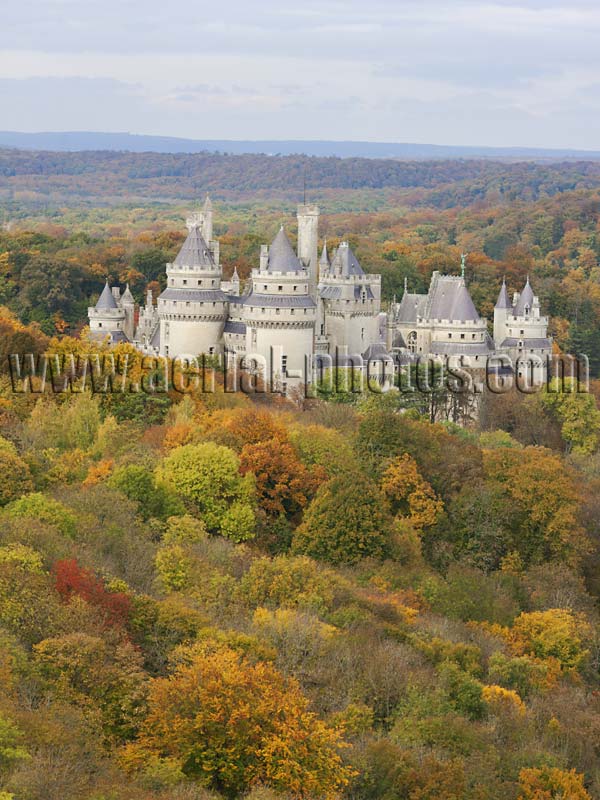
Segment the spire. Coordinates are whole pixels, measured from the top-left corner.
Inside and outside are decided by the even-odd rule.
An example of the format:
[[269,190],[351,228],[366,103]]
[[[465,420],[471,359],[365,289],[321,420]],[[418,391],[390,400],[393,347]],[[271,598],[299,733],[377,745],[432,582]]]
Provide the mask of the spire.
[[330,266],[330,262],[328,253],[327,248],[327,242],[326,238],[325,238],[321,256],[319,261],[319,265],[324,268],[328,268]]
[[285,273],[290,272],[298,272],[302,270],[302,266],[291,245],[282,225],[279,231],[273,241],[269,249],[267,265],[267,271]]
[[507,309],[512,308],[512,303],[511,303],[506,285],[505,278],[503,278],[502,284],[495,307],[499,309]]
[[108,280],[107,280],[95,306],[96,310],[110,309],[114,309],[118,308],[116,301],[112,292],[109,286]]
[[526,283],[515,306],[514,313],[515,316],[523,316],[530,311],[534,303],[534,296],[532,288],[529,281],[529,276],[527,276]]
[[341,242],[331,263],[333,273],[342,277],[357,276],[362,276],[365,274],[358,261],[348,242]]
[[127,304],[134,304],[135,302],[132,294],[129,287],[129,283],[127,283],[125,290],[121,299],[121,302]]
[[199,216],[194,214],[187,221],[187,225],[189,232],[187,237],[173,263],[175,266],[184,266],[190,268],[196,268],[205,267],[211,269],[215,268],[214,260],[200,229]]

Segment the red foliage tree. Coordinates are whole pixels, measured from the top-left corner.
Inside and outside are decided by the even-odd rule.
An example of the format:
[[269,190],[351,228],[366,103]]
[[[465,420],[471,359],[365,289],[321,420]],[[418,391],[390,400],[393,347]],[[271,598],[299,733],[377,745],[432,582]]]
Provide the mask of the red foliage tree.
[[57,591],[66,602],[76,595],[104,612],[107,624],[114,626],[125,626],[128,622],[131,610],[131,598],[125,593],[107,591],[102,581],[89,569],[80,566],[75,559],[66,559],[55,562],[52,570]]

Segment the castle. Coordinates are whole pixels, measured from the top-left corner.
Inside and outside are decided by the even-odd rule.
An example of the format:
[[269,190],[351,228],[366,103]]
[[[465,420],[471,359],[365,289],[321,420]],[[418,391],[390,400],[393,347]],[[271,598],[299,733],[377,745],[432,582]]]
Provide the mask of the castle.
[[271,378],[286,383],[306,376],[307,361],[314,357],[341,354],[371,358],[384,356],[409,360],[420,356],[467,357],[469,366],[484,368],[490,355],[507,355],[513,360],[542,359],[551,354],[552,343],[547,334],[548,318],[540,315],[540,306],[528,279],[523,290],[510,300],[504,281],[494,311],[493,336],[489,334],[487,321],[479,316],[464,280],[464,261],[460,277],[433,273],[427,294],[410,293],[406,284],[401,302],[392,302],[386,314],[381,311],[381,275],[365,273],[348,243],[344,241],[329,254],[326,242],[318,256],[318,206],[304,204],[297,207],[298,241],[296,253],[282,226],[270,246],[262,245],[259,261],[244,288],[235,269],[229,282],[222,280],[219,242],[213,238],[213,209],[208,196],[202,211],[187,219],[188,235],[175,260],[166,265],[167,285],[155,305],[150,291],[136,318],[135,302],[128,286],[123,292],[106,284],[95,306],[88,309],[91,335],[101,337],[110,336],[112,342],[129,341],[144,353],[175,358],[227,352],[259,362]]

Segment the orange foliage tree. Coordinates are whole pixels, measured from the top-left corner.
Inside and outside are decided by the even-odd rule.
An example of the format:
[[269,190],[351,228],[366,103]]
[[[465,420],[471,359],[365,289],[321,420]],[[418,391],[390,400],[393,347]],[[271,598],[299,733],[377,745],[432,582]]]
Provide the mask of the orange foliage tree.
[[180,665],[169,678],[158,678],[152,681],[148,697],[148,713],[142,724],[138,740],[125,748],[123,763],[131,769],[143,769],[145,763],[157,758],[176,764],[184,774],[231,797],[237,796],[256,784],[265,784],[299,798],[316,797],[334,799],[347,782],[352,772],[343,764],[339,751],[343,744],[339,734],[308,710],[308,702],[295,681],[284,677],[271,664],[260,662],[253,664],[226,646],[211,652],[207,647],[204,652],[195,655],[189,663]]
[[276,516],[284,514],[291,515],[305,507],[320,485],[327,477],[324,468],[315,465],[310,472],[298,458],[294,449],[291,445],[276,438],[265,441],[245,444],[240,455],[240,473],[245,474],[252,471],[256,479],[256,487],[260,505],[268,514]]

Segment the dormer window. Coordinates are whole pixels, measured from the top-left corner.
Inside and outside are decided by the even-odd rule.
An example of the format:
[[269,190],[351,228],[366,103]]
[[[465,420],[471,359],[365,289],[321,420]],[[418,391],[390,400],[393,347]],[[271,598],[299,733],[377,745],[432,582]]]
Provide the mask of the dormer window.
[[529,305],[525,305],[525,316],[528,316],[530,311],[530,309]]

